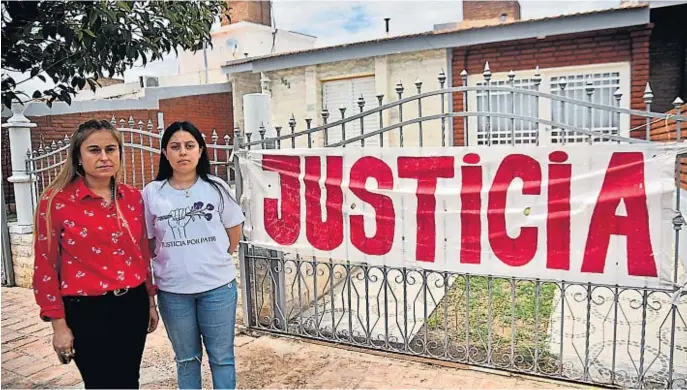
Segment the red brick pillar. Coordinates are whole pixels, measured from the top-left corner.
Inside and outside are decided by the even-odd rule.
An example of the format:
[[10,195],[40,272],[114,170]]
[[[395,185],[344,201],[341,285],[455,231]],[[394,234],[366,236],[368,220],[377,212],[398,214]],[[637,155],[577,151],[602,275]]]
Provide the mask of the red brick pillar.
[[[467,69],[467,50],[463,49],[453,49],[452,68],[452,87],[462,86],[461,72]],[[468,119],[465,117],[453,117],[453,146],[466,146],[466,135],[464,129]],[[453,108],[453,112],[460,112],[464,111],[464,93],[460,92],[454,92],[452,98]]]
[[[631,32],[631,109],[638,110],[646,110],[646,106],[643,98],[643,94],[650,77],[650,38],[653,25],[647,25],[642,28]],[[634,129],[645,124],[647,120],[643,117],[633,116],[630,125],[631,129]],[[644,138],[646,135],[645,128],[643,127],[631,132],[630,136],[634,138]]]

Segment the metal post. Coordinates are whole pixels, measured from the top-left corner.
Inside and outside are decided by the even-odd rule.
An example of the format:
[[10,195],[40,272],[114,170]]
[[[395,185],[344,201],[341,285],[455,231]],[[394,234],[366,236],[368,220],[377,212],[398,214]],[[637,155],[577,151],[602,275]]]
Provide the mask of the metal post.
[[274,315],[273,317],[279,330],[287,330],[286,305],[285,287],[286,283],[285,278],[285,268],[284,251],[269,250],[268,255],[270,259],[268,260],[273,272],[274,290],[272,293],[272,300],[273,306],[272,308]]
[[[491,113],[490,90],[490,82],[492,75],[489,64],[490,63],[486,62],[483,72],[483,77],[485,81],[486,91],[486,104],[485,102],[486,110],[486,119],[485,130],[487,142],[486,142],[488,146],[492,146],[491,129],[491,117],[489,114]],[[479,122],[479,115],[478,120]]]
[[[250,292],[251,286],[250,275],[248,271],[249,267],[246,256],[247,250],[247,244],[242,230],[241,237],[241,241],[238,246],[239,250],[239,270],[241,281],[241,297],[243,316],[243,323],[246,328],[251,327],[251,317],[252,305]],[[236,200],[241,207],[242,186],[243,188],[242,175],[240,170],[238,153],[243,139],[239,128],[234,128],[234,141],[233,145],[234,155],[234,168],[236,191]]]
[[[651,106],[654,96],[651,88],[649,83],[647,83],[643,96],[643,99],[645,103],[647,113],[651,113]],[[646,140],[649,141],[651,140],[651,119],[648,115],[646,118],[645,132]]]
[[[560,110],[559,121],[561,125],[565,125],[565,103],[562,99],[560,102]],[[560,95],[558,96],[564,97],[565,90],[567,83],[566,77],[561,77],[558,82],[560,90]],[[568,131],[562,128],[559,131],[559,140],[562,145],[566,144],[568,136]]]
[[[513,70],[508,73],[508,82],[511,89],[509,93],[509,101],[510,99],[509,106],[510,113],[512,116],[515,112],[514,103],[514,84],[515,74]],[[514,120],[511,116],[510,121],[510,130],[511,146],[515,146],[516,142],[515,137],[515,129]]]
[[675,110],[676,120],[676,139],[679,143],[682,139],[681,134],[681,122],[682,122],[678,117],[680,116],[681,112],[682,105],[684,104],[684,101],[678,97],[676,97],[672,104],[673,104]]
[[[587,109],[587,127],[591,133],[588,136],[588,142],[591,146],[593,143],[593,139],[592,135],[593,131],[593,108],[589,107]],[[593,83],[591,80],[587,80],[585,84],[585,90],[587,97],[587,102],[591,104],[595,88]]]
[[[404,89],[404,88],[401,82],[399,81],[396,86],[395,89],[397,93],[398,99],[399,100],[401,100]],[[399,143],[402,148],[404,143],[403,136],[403,126],[399,126]],[[403,123],[402,103],[398,105],[399,115],[399,120],[398,118],[399,123]]]
[[[463,141],[465,146],[471,146],[469,143],[468,122],[468,118],[466,115],[463,119]],[[462,87],[467,87],[468,79],[468,72],[464,69],[460,74],[462,82]],[[463,112],[468,112],[468,92],[464,90],[463,94]],[[476,120],[479,121],[479,118]],[[452,94],[450,97],[452,98]],[[456,142],[454,139],[454,143]]]
[[[423,130],[422,121],[421,119],[418,123],[419,137],[419,146],[422,147],[423,145]],[[417,95],[421,94],[422,82],[422,81],[418,79],[415,81],[415,85],[417,89]],[[418,118],[422,119],[422,103],[421,98],[418,98]]]
[[[442,147],[446,147],[446,120],[444,116],[446,112],[445,107],[445,94],[442,92],[440,96],[441,98],[441,112],[442,116],[441,119],[441,127]],[[439,75],[438,79],[440,84],[440,88],[443,92],[445,82],[446,80],[446,76],[443,70],[442,70]]]
[[[536,66],[534,76],[532,80],[533,81],[534,91],[538,91],[541,84],[542,78],[540,73],[539,66]],[[536,145],[538,146],[540,145],[541,135],[540,123],[535,121],[536,129]],[[539,97],[535,95],[534,100],[535,100],[534,105],[537,109],[538,114],[537,119],[541,113],[539,113],[539,101],[540,103]]]
[[205,84],[209,84],[208,62],[207,47],[207,43],[203,43],[203,48],[204,66]]

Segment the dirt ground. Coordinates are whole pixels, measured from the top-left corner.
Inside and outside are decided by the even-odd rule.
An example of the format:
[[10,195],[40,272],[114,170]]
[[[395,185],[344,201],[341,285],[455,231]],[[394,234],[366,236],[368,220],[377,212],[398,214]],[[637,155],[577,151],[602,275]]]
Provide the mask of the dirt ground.
[[[239,388],[439,388],[564,388],[572,385],[536,379],[490,373],[407,360],[395,355],[380,355],[351,350],[330,344],[321,344],[297,339],[264,335],[237,334],[236,340],[237,372]],[[27,289],[2,287],[2,388],[84,388],[74,364],[63,366],[58,363],[51,346],[51,330],[48,324],[39,320],[31,291]],[[141,387],[148,389],[165,389],[176,388],[175,366],[172,349],[162,326],[148,338],[141,371]],[[205,388],[213,388],[206,355],[203,360],[203,384]]]

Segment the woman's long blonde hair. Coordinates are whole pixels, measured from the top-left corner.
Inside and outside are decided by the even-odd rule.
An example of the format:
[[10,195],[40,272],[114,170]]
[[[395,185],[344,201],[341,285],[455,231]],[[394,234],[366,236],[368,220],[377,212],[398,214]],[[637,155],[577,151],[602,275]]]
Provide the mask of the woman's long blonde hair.
[[[81,147],[88,137],[97,131],[105,130],[109,132],[117,142],[119,151],[119,168],[112,178],[114,191],[117,195],[117,187],[121,178],[123,169],[123,139],[121,133],[109,122],[105,120],[88,120],[80,125],[77,130],[72,136],[65,161],[58,175],[44,190],[40,198],[35,212],[34,231],[34,240],[38,239],[37,235],[39,219],[42,219],[46,225],[47,239],[50,240],[52,235],[51,217],[52,205],[54,199],[57,194],[79,177],[85,177],[85,172],[80,164],[81,160]],[[41,204],[44,200],[47,202],[44,215],[40,214]],[[122,215],[120,212],[116,195],[114,201],[118,216]]]

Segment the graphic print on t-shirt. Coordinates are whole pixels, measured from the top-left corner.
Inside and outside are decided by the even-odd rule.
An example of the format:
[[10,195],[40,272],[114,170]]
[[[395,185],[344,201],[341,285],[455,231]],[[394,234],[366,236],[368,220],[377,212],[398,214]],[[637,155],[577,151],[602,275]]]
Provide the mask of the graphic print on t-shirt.
[[158,217],[158,221],[164,221],[166,220],[172,231],[173,236],[175,240],[184,239],[188,238],[186,228],[189,223],[198,221],[207,222],[211,221],[213,216],[211,212],[215,207],[211,203],[205,204],[200,201],[193,203],[193,206],[175,209],[170,211],[169,214]]

